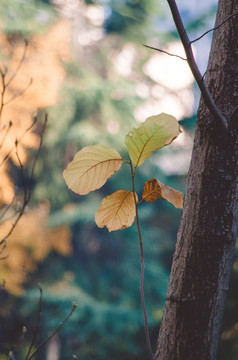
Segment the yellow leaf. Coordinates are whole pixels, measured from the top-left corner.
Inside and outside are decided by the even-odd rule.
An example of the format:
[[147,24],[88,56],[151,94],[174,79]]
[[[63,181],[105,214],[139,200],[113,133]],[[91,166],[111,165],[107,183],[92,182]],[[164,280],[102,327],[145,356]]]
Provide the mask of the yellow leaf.
[[[127,228],[131,226],[134,220],[136,214],[136,210],[134,196],[132,191],[119,190],[110,195],[103,199],[103,200],[95,215],[95,219],[97,226],[101,228],[105,226],[111,231],[123,229]],[[136,202],[137,200],[137,194],[136,196]]]
[[178,122],[173,116],[163,113],[155,116],[148,117],[145,122],[141,124],[138,128],[133,128],[125,138],[125,143],[127,147],[129,155],[135,167],[140,166],[154,151],[159,149],[169,144],[179,135],[180,131]]
[[119,170],[122,164],[123,160],[118,152],[115,150],[106,146],[100,145],[95,145],[91,146],[88,146],[77,152],[73,160],[68,164],[67,168],[63,171],[63,176],[66,183],[69,188],[76,193],[83,195],[87,194],[92,191],[98,189],[104,185],[108,178],[110,178],[113,174]]
[[147,202],[153,202],[157,199],[161,198],[169,202],[175,206],[177,208],[183,209],[183,197],[182,193],[172,188],[165,185],[156,179],[152,178],[146,182],[143,189],[142,198]]

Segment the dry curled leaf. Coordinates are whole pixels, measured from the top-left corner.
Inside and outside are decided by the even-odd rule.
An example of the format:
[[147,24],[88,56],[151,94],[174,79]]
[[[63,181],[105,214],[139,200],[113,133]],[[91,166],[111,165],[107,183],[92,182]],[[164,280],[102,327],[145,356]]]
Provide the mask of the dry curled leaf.
[[115,150],[106,146],[100,145],[95,145],[91,146],[88,146],[77,152],[74,158],[68,165],[63,174],[64,179],[68,187],[73,191],[81,195],[85,195],[92,191],[98,189],[104,185],[108,178],[110,178],[113,174],[119,170],[122,164],[123,160],[118,152]]
[[[101,204],[96,213],[95,219],[97,226],[101,228],[105,226],[111,231],[123,229],[130,227],[134,221],[134,218],[136,214],[136,209],[135,204],[134,195],[132,191],[119,190],[110,195],[103,199]],[[137,194],[136,196],[136,202],[137,200]]]
[[145,182],[144,189],[143,187],[142,198],[147,202],[153,203],[151,202],[153,202],[159,198],[161,198],[161,189],[158,183],[157,179],[153,178]]
[[183,209],[183,197],[182,193],[172,188],[165,185],[156,179],[152,178],[145,183],[142,194],[142,198],[147,202],[153,202],[158,199],[161,198],[169,202],[175,206],[177,208]]

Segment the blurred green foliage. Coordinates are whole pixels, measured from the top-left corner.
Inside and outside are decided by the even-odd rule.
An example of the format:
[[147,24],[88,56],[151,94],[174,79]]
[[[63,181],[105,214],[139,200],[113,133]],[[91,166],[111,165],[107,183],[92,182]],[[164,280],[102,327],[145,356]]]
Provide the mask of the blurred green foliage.
[[49,26],[58,17],[52,6],[45,1],[37,0],[0,0],[0,19],[1,29],[6,33],[10,35],[15,35],[19,34],[25,36],[27,36],[33,33],[39,33],[45,31]]

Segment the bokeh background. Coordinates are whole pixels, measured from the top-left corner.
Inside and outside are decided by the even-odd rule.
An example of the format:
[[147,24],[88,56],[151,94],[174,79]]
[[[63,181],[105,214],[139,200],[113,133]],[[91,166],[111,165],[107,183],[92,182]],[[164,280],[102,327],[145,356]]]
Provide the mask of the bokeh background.
[[[110,233],[105,229],[97,229],[93,216],[103,197],[119,189],[131,190],[130,172],[126,165],[99,190],[84,197],[72,193],[63,182],[62,172],[77,151],[86,145],[101,144],[116,148],[123,157],[127,158],[124,138],[130,129],[152,115],[167,112],[179,120],[183,132],[172,145],[153,154],[138,171],[136,182],[137,193],[141,193],[145,181],[153,177],[184,193],[193,139],[199,93],[185,61],[145,48],[144,43],[183,56],[183,51],[165,0],[0,0],[0,64],[2,85],[0,125],[0,230],[1,240],[7,234],[24,201],[24,190],[31,185],[31,170],[39,144],[45,112],[49,115],[41,151],[34,172],[31,201],[10,237],[0,259],[0,359],[9,359],[9,351],[13,351],[14,359],[25,359],[38,317],[39,282],[43,289],[42,319],[38,329],[36,345],[42,342],[69,312],[74,301],[78,304],[78,308],[54,338],[36,354],[36,359],[59,360],[70,359],[74,355],[83,360],[127,359],[138,360],[146,358],[144,331],[139,291],[140,271],[139,243],[135,225],[125,230]],[[142,204],[139,213],[145,250],[145,294],[152,344],[154,349],[161,319],[181,211],[160,199],[152,204]],[[238,294],[237,290],[238,261],[236,256],[234,264],[218,359],[236,360],[238,355]],[[178,4],[191,40],[214,26],[217,0],[179,0]],[[210,33],[193,46],[201,72],[205,72],[211,39]],[[28,330],[22,340],[22,326]],[[20,165],[24,167],[24,186]],[[35,115],[38,123],[31,127]],[[16,155],[15,142],[18,138],[18,150]],[[28,41],[27,48],[24,39]]]

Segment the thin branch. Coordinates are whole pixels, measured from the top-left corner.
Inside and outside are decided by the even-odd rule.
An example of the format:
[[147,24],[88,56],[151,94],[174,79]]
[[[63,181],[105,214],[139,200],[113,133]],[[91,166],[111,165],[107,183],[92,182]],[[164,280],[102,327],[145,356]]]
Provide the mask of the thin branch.
[[3,127],[2,131],[6,129],[5,133],[2,138],[0,145],[0,151],[2,147],[3,146],[9,132],[12,126],[13,125],[11,121],[9,121],[9,123],[7,127],[7,128],[5,127],[7,126]]
[[144,260],[144,256],[142,239],[140,227],[139,222],[138,210],[137,205],[135,189],[135,184],[134,179],[135,177],[136,167],[133,173],[133,170],[132,163],[130,160],[130,166],[132,178],[132,186],[135,204],[136,216],[136,220],[139,239],[140,247],[141,267],[140,289],[141,300],[143,312],[144,320],[145,334],[147,350],[150,360],[154,360],[154,357],[151,345],[149,332],[147,316],[145,303],[144,290],[144,267],[145,269]]
[[23,95],[23,93],[25,93],[29,88],[32,84],[33,83],[33,79],[31,78],[27,86],[16,95],[11,98],[3,103],[3,106],[5,106],[9,104],[17,98]]
[[24,194],[24,202],[27,201],[27,190],[25,178],[24,167],[19,156],[18,149],[18,142],[16,139],[15,143],[16,151],[15,153],[18,160],[21,174],[23,188]]
[[22,65],[25,59],[26,54],[28,46],[28,42],[25,38],[24,42],[25,44],[22,57],[21,58],[17,67],[12,75],[6,84],[6,86],[9,86],[10,84],[14,79]]
[[10,80],[6,81],[6,77],[8,70],[6,66],[4,70],[0,69],[0,75],[2,83],[2,89],[0,93],[1,97],[0,102],[0,125],[1,123],[1,119],[4,106],[10,103],[18,97],[20,96],[28,89],[32,82],[32,78],[30,81],[30,82],[27,87],[18,94],[9,100],[5,102],[6,89],[11,83],[14,79],[22,65],[25,59],[28,43],[26,39],[22,57],[21,58],[18,65],[12,75],[9,79]]
[[43,142],[43,136],[46,128],[47,120],[47,114],[45,114],[45,118],[43,126],[43,129],[41,133],[41,137],[39,146],[32,165],[30,180],[30,185],[27,190],[25,179],[24,169],[18,153],[17,146],[17,144],[20,142],[16,142],[16,154],[20,167],[21,172],[24,195],[23,204],[11,228],[8,233],[4,238],[6,240],[12,233],[23,214],[29,202],[31,197],[34,173],[35,168],[39,155]]
[[[14,355],[20,352],[23,345],[23,342],[25,338],[26,333],[27,335],[27,330],[26,326],[23,326],[22,329],[21,335],[18,340],[17,344],[15,345],[14,350],[12,350],[13,355]],[[13,360],[18,358],[15,357],[11,358],[13,359]]]
[[1,120],[4,104],[5,95],[6,91],[6,84],[5,80],[6,72],[0,72],[2,84],[1,96],[0,103],[0,123],[1,125]]
[[173,54],[161,49],[153,47],[147,45],[143,45],[146,47],[150,49],[158,51],[162,53],[164,53],[170,56],[179,58],[180,59],[184,61],[187,61],[187,59],[180,56],[176,54]]
[[[6,64],[0,64],[0,73],[1,77],[3,74],[5,76],[7,73],[8,69]],[[5,67],[3,68],[5,69],[1,69],[1,66]]]
[[45,339],[36,349],[32,354],[25,359],[25,360],[29,360],[33,358],[40,349],[50,341],[61,328],[68,320],[70,318],[77,307],[78,306],[74,303],[73,303],[71,311],[69,313],[62,322],[59,323],[59,324],[53,331],[50,335],[50,336]]
[[15,193],[11,201],[5,208],[0,215],[0,223],[1,223],[4,217],[8,211],[12,206],[16,196],[16,190]]
[[[18,145],[21,141],[29,131],[33,128],[37,121],[37,117],[36,119],[35,117],[32,123],[24,132],[17,140],[18,142]],[[10,156],[12,152],[15,148],[15,146],[13,146],[9,151],[7,155],[4,158],[0,164],[0,167],[7,161]]]
[[[7,245],[7,241],[5,237],[1,240],[0,245],[0,255],[3,253]],[[3,260],[7,258],[8,256],[7,254],[6,256],[0,257],[0,260]]]
[[205,103],[215,118],[219,120],[224,129],[227,130],[228,128],[228,123],[219,110],[216,105],[208,89],[198,68],[194,57],[192,49],[191,42],[188,37],[187,33],[184,27],[179,11],[175,0],[167,0],[178,32],[185,51],[188,63],[190,68],[203,96]]
[[225,23],[231,19],[233,17],[238,14],[238,11],[236,11],[236,12],[227,17],[227,18],[218,25],[207,31],[202,34],[202,35],[195,39],[190,42],[193,43],[200,40],[202,38],[210,32],[215,30],[219,28]]
[[21,208],[15,220],[12,224],[11,228],[5,237],[4,236],[5,241],[7,240],[12,233],[19,221],[22,216],[29,201],[28,200],[28,196],[25,180],[24,168],[20,159],[17,148],[17,142],[16,144],[16,155],[19,162],[21,173],[22,180],[23,184],[24,194],[24,200]]
[[40,290],[39,300],[37,316],[37,319],[36,324],[34,329],[33,334],[32,340],[28,350],[27,354],[25,358],[25,360],[28,360],[31,353],[32,349],[34,345],[38,334],[39,328],[40,323],[42,315],[42,301],[43,291],[41,285],[39,285],[39,292]]
[[[37,153],[36,153],[32,167],[30,179],[30,185],[29,190],[31,195],[31,193],[33,184],[33,180],[35,168],[39,155],[41,149],[43,144],[43,139],[47,124],[48,120],[48,113],[45,113],[45,116],[43,126],[40,137],[40,142]],[[30,200],[30,196],[29,198],[28,202]]]

